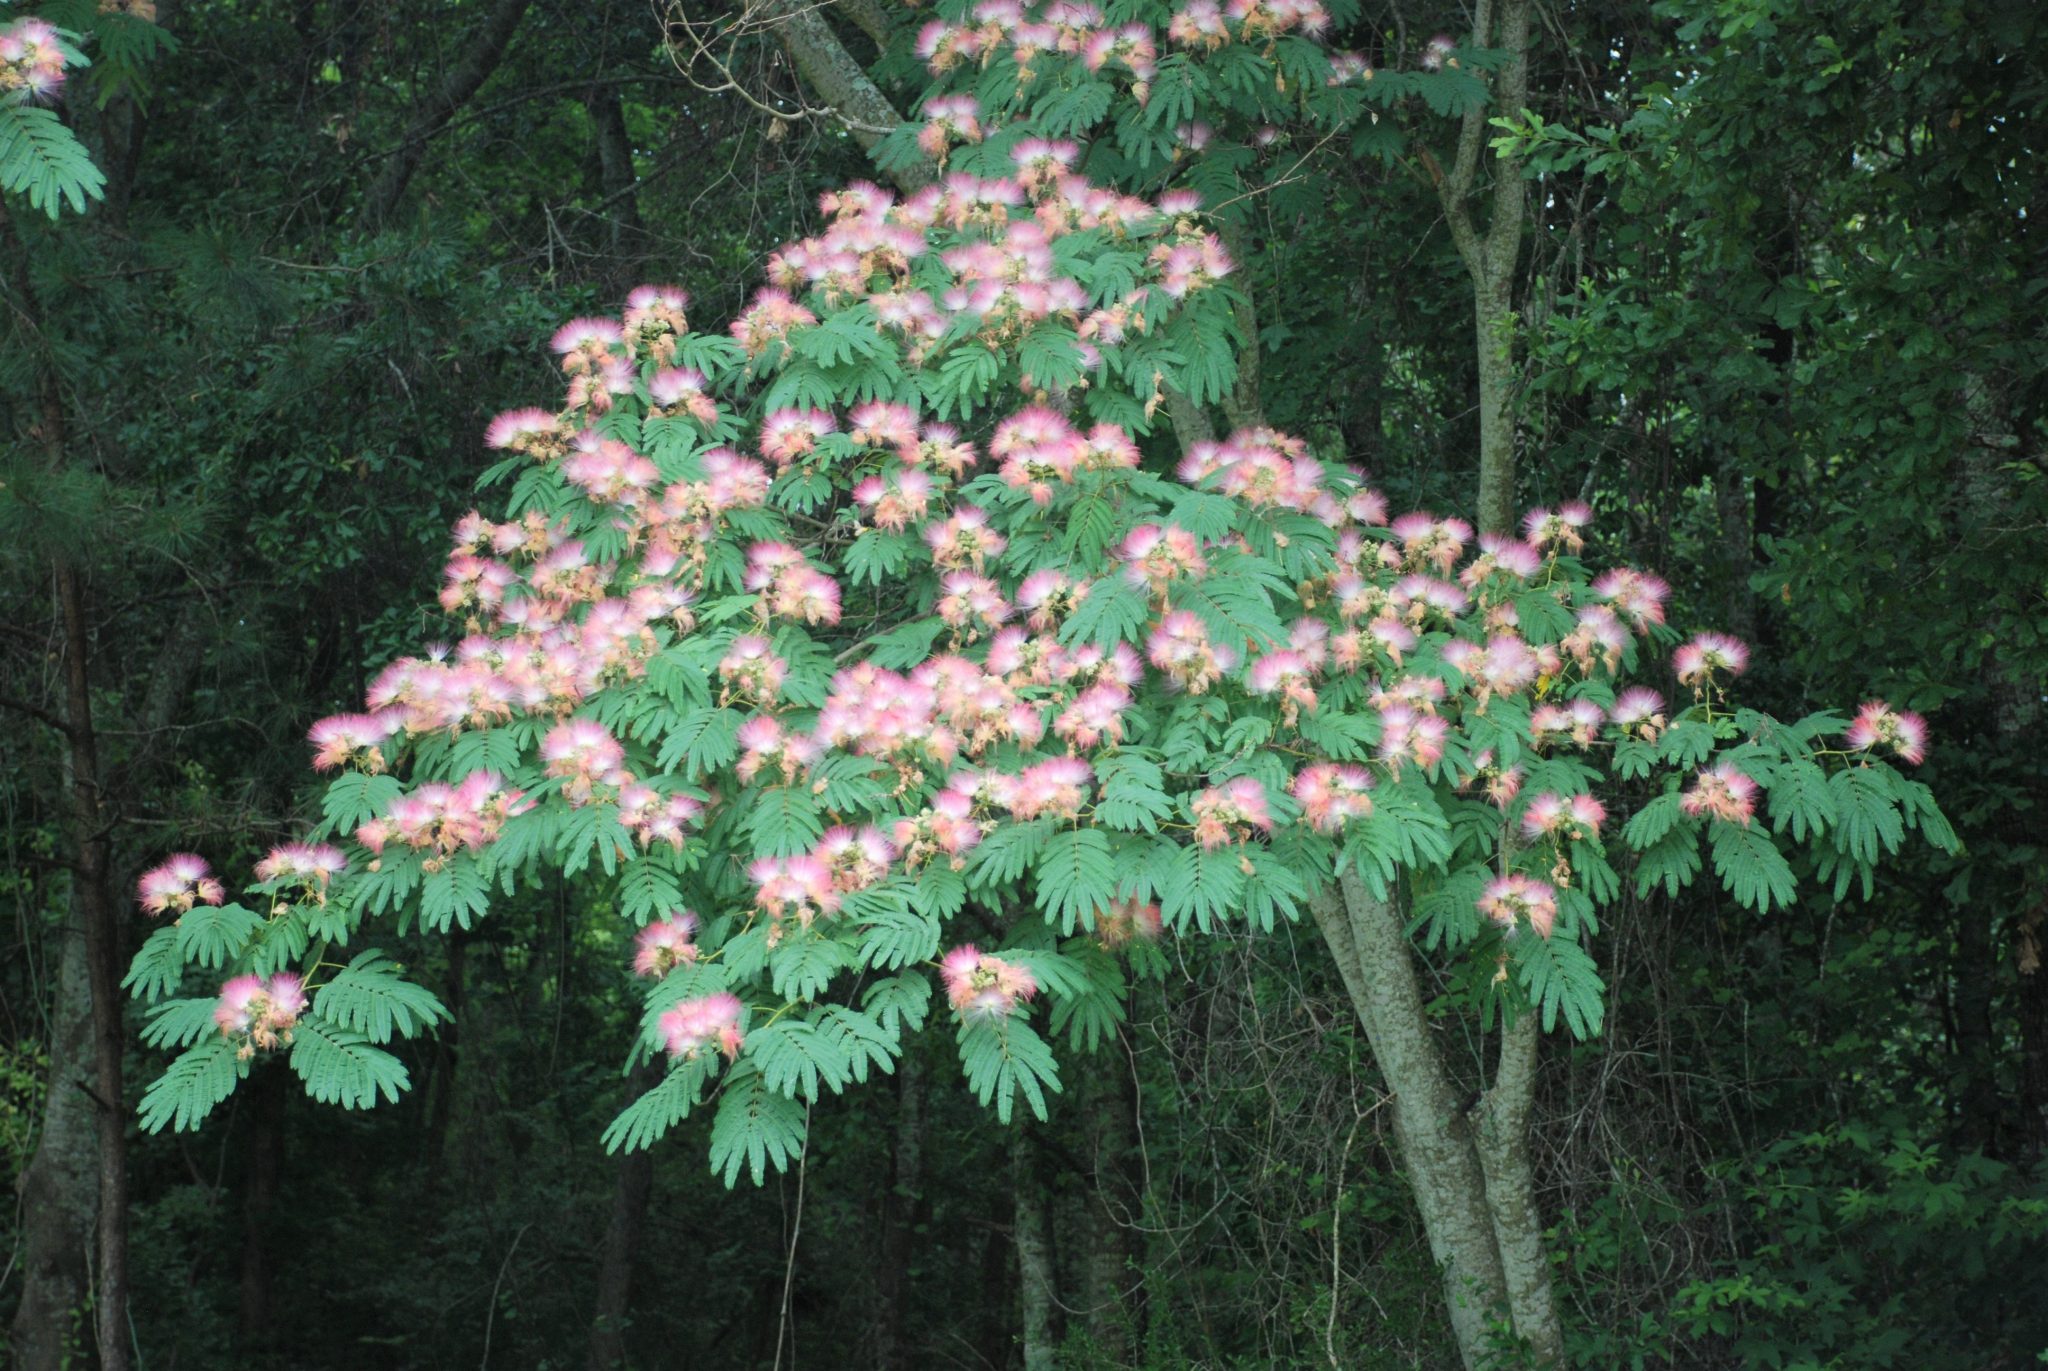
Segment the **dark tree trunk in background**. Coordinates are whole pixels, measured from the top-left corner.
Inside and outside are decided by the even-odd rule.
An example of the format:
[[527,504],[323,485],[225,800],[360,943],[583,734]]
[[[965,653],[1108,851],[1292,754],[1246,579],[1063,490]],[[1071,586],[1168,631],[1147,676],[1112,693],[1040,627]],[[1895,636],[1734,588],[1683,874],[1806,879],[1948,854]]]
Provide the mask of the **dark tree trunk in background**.
[[382,226],[397,208],[432,139],[476,93],[500,65],[531,0],[497,0],[475,32],[464,37],[455,50],[460,57],[448,71],[439,87],[422,100],[396,149],[391,153],[365,199],[361,222],[374,228]]
[[883,1371],[906,1371],[914,1364],[904,1334],[916,1230],[922,1207],[923,1153],[925,1119],[923,1071],[912,1044],[908,1044],[896,1070],[897,1102],[891,1184],[882,1205],[879,1267],[877,1274],[878,1315],[877,1366]]
[[614,259],[610,271],[615,281],[632,273],[643,242],[636,190],[637,176],[621,100],[617,86],[594,86],[588,104],[599,163],[600,181],[608,224],[609,251]]
[[2029,1161],[2048,1157],[2048,894],[2036,893],[2016,931],[2017,1006],[2022,1050],[2020,1087],[2024,1129],[2023,1146]]
[[[642,1242],[654,1179],[654,1156],[650,1148],[624,1153],[615,1164],[616,1183],[597,1281],[596,1304],[589,1337],[587,1364],[589,1371],[611,1371],[626,1364],[625,1330],[629,1320],[635,1260]],[[651,1063],[634,1074],[633,1089],[636,1095],[654,1088],[661,1079],[661,1068]]]
[[444,999],[449,1018],[440,1026],[436,1041],[432,1085],[433,1093],[428,1122],[428,1135],[422,1155],[430,1164],[432,1178],[447,1175],[446,1152],[457,1080],[460,1030],[465,984],[467,935],[460,931],[451,931],[448,941],[448,973]]
[[273,1347],[275,1336],[272,1315],[272,1273],[278,1259],[271,1218],[276,1206],[286,1135],[284,1121],[290,1079],[282,1062],[256,1072],[245,1091],[250,1097],[251,1132],[244,1149],[240,1293],[238,1322],[243,1350],[260,1351]]
[[1012,1276],[1014,1249],[1014,1239],[1009,1227],[1014,1212],[1003,1212],[998,1199],[987,1217],[989,1224],[981,1254],[980,1293],[979,1304],[981,1327],[976,1342],[980,1361],[990,1367],[1004,1368],[1011,1365],[1015,1341],[1014,1327],[1016,1286]]
[[[88,672],[89,630],[85,591],[77,568],[61,564],[54,570],[65,644],[64,677],[69,746],[66,756],[67,780],[71,795],[72,904],[84,932],[87,978],[91,994],[94,1093],[99,1112],[96,1149],[98,1188],[95,1324],[102,1371],[125,1371],[128,1366],[126,1108],[122,1075],[126,1040],[120,982],[126,962],[120,908],[108,890],[111,816],[102,800]],[[54,396],[46,407],[55,422]]]
[[1137,1102],[1134,1083],[1120,1040],[1108,1044],[1099,1056],[1085,1065],[1092,1182],[1085,1197],[1085,1238],[1083,1306],[1089,1335],[1096,1356],[1120,1363],[1129,1353],[1135,1326],[1134,1301],[1125,1294],[1137,1281],[1139,1268],[1133,1242],[1139,1190],[1130,1173]]

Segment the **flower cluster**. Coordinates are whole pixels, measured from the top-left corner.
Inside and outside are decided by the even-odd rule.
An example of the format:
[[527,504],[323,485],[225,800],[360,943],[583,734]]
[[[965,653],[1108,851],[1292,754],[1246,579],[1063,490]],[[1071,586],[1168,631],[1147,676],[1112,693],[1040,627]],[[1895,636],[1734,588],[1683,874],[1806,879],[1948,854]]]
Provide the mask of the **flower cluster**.
[[676,968],[693,964],[699,956],[699,950],[693,941],[698,925],[697,915],[685,910],[647,924],[636,935],[633,971],[638,976],[660,979]]
[[1851,750],[1865,751],[1882,744],[1908,764],[1917,765],[1924,761],[1927,741],[1927,724],[1921,716],[1913,712],[1896,710],[1882,701],[1870,701],[1860,708],[1845,736]]
[[745,1039],[739,1024],[745,1008],[736,995],[720,992],[679,1003],[662,1013],[657,1020],[657,1029],[670,1057],[681,1060],[696,1058],[709,1048],[714,1048],[729,1059],[736,1057]]
[[291,1044],[294,1025],[309,1003],[302,979],[291,973],[277,973],[266,979],[251,975],[232,978],[223,984],[213,1016],[223,1035],[237,1043],[237,1056],[247,1060],[257,1052]]
[[54,96],[64,81],[66,58],[56,30],[44,20],[30,16],[18,19],[0,29],[0,99],[13,98],[31,101],[45,100]]
[[347,856],[333,845],[294,843],[274,847],[253,869],[258,882],[277,884],[282,889],[301,890],[316,902],[324,904],[330,880],[347,870]]
[[1488,882],[1476,904],[1480,912],[1511,933],[1525,923],[1541,937],[1550,938],[1557,915],[1556,890],[1549,884],[1518,872],[1512,872]]
[[195,854],[181,853],[174,855],[158,866],[144,873],[138,883],[138,897],[143,911],[154,917],[169,912],[181,915],[199,904],[220,905],[226,895],[221,882],[214,877],[207,862]]
[[994,955],[984,954],[971,944],[954,948],[941,962],[940,973],[951,1006],[964,1020],[1008,1018],[1020,1002],[1033,999],[1039,987],[1029,970]]

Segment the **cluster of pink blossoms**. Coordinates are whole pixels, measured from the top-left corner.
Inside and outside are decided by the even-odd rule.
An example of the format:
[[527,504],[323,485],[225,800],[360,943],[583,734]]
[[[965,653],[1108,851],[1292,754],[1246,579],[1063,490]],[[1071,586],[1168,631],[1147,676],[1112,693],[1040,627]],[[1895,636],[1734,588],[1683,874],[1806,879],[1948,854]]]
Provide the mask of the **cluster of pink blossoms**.
[[[915,49],[935,76],[963,67],[985,66],[1000,53],[1013,58],[1025,87],[1035,79],[1043,55],[1079,60],[1087,71],[1127,76],[1138,103],[1146,103],[1159,63],[1158,41],[1151,27],[1141,23],[1111,24],[1100,6],[1085,0],[1049,0],[1038,5],[1019,0],[980,0],[963,21],[934,20],[918,32]],[[1331,23],[1328,11],[1319,0],[1190,0],[1168,22],[1167,39],[1182,48],[1211,53],[1236,38],[1248,44],[1265,44],[1291,32],[1318,39]],[[1371,78],[1371,69],[1361,54],[1335,54],[1329,84]],[[951,106],[935,117],[928,103],[927,119],[947,118],[959,130],[961,117]],[[960,132],[954,133],[964,141],[979,141]]]
[[942,960],[939,971],[951,1006],[964,1020],[997,1020],[1008,1017],[1020,1002],[1032,999],[1039,988],[1029,970],[994,955],[981,953],[973,944],[953,948]]
[[178,853],[143,874],[138,883],[138,897],[143,911],[154,918],[168,912],[181,915],[197,905],[220,905],[225,897],[223,885],[212,873],[209,864],[202,858],[192,853]]
[[1882,701],[1870,701],[1860,708],[1845,736],[1849,748],[1860,751],[1883,745],[1908,764],[1917,765],[1924,761],[1928,734],[1926,721],[1917,713],[1896,710]]
[[462,850],[478,851],[496,840],[506,819],[529,808],[532,802],[519,790],[509,788],[495,772],[477,771],[455,784],[428,783],[391,801],[383,815],[360,824],[354,838],[376,857],[393,841],[426,854],[426,870],[439,870],[449,857]]
[[24,17],[0,28],[0,99],[45,100],[54,96],[64,81],[66,60],[56,30],[43,19]]
[[1693,817],[1705,817],[1746,826],[1753,816],[1759,786],[1731,761],[1724,761],[1709,769],[1703,769],[1695,776],[1692,786],[1680,797],[1681,812]]
[[1558,911],[1556,892],[1552,885],[1518,872],[1512,872],[1489,881],[1477,903],[1479,911],[1510,932],[1519,928],[1524,921],[1541,937],[1548,938],[1553,930]]
[[633,970],[636,975],[659,980],[677,967],[694,964],[699,956],[699,950],[693,941],[698,925],[697,915],[686,910],[646,924],[636,936]]
[[347,870],[347,857],[339,848],[325,844],[292,843],[273,848],[253,869],[257,882],[276,883],[282,888],[301,890],[316,903],[324,903],[330,880]]
[[267,1050],[291,1044],[293,1027],[309,1003],[302,979],[290,973],[277,973],[266,979],[251,975],[236,977],[223,984],[213,1018],[225,1037],[238,1042],[238,1056],[246,1060],[260,1050]]
[[[896,340],[916,366],[959,319],[973,320],[982,345],[1012,344],[1039,324],[1056,319],[1076,327],[1084,369],[1102,364],[1095,340],[1113,344],[1144,325],[1147,293],[1155,287],[1176,300],[1215,284],[1233,269],[1218,239],[1199,224],[1200,198],[1187,191],[1168,192],[1156,204],[1098,187],[1070,170],[1078,148],[1029,139],[1015,148],[1016,177],[988,179],[957,173],[904,199],[865,182],[829,194],[820,202],[830,221],[822,234],[783,246],[768,262],[769,282],[729,327],[732,337],[753,357],[818,321],[801,299],[813,294],[834,310],[865,303],[879,332]],[[1147,277],[1122,297],[1092,309],[1086,289],[1058,269],[1054,241],[1082,229],[1102,229],[1118,236],[1150,242]],[[947,102],[924,139],[942,157],[946,143],[980,128]],[[921,267],[936,266],[946,282],[933,291],[916,284]],[[1047,378],[1026,378],[1026,390],[1049,389]],[[950,246],[934,246],[941,234],[954,239]]]
[[723,991],[680,1003],[662,1013],[657,1020],[657,1028],[671,1057],[682,1060],[693,1059],[712,1047],[729,1059],[736,1057],[745,1038],[738,1024],[745,1008],[737,996]]

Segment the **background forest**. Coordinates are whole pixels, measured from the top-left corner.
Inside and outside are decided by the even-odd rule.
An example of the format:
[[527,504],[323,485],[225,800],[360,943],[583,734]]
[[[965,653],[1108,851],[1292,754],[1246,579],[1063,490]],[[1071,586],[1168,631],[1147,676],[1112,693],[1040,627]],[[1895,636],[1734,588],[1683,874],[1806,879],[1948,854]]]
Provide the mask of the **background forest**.
[[[944,1033],[914,1038],[892,1072],[813,1107],[802,1168],[727,1189],[694,1117],[652,1150],[608,1155],[604,1129],[648,1081],[621,1071],[641,1010],[616,890],[587,873],[526,886],[453,935],[384,939],[450,1012],[435,1034],[394,1045],[414,1086],[397,1104],[342,1112],[260,1068],[195,1132],[143,1132],[135,1105],[167,1061],[120,982],[149,928],[132,901],[137,876],[175,850],[237,872],[319,816],[307,727],[358,704],[384,664],[447,630],[435,599],[450,525],[477,504],[490,416],[559,393],[549,334],[649,281],[681,284],[708,332],[742,311],[776,245],[820,231],[819,193],[865,178],[913,188],[934,174],[909,132],[935,81],[916,44],[933,11],[860,0],[730,7],[511,0],[61,0],[0,8],[0,28],[33,14],[75,36],[81,57],[57,94],[0,122],[0,887],[9,917],[0,975],[0,1308],[20,1367],[1457,1367],[1461,1351],[1393,1135],[1387,1090],[1338,971],[1309,920],[1168,937],[1104,1042],[1071,1058],[1047,1119],[998,1123],[965,1086]],[[1131,191],[1199,190],[1233,259],[1235,370],[1166,404],[1147,461],[1204,435],[1267,422],[1369,472],[1397,509],[1590,503],[1609,549],[1670,579],[1674,621],[1723,627],[1753,647],[1745,699],[1786,713],[1880,697],[1928,718],[1927,783],[1962,840],[1956,853],[1909,845],[1866,890],[1810,881],[1794,905],[1759,915],[1708,879],[1675,893],[1630,879],[1589,947],[1607,987],[1601,1032],[1543,1038],[1527,1130],[1569,1366],[2000,1368],[2048,1360],[2048,867],[2040,850],[2048,750],[2048,179],[2037,156],[2048,111],[2048,11],[2026,0],[1663,0],[1659,3],[1332,1],[1320,48],[1359,56],[1343,106],[1273,114],[1331,63],[1251,84],[1168,61],[1142,108],[1123,89],[1030,107],[1046,137],[1102,128],[1093,174]],[[104,185],[64,200],[88,175],[19,115],[33,107],[72,129]],[[1418,943],[1417,967],[1438,1009],[1459,993],[1446,960]],[[1436,1037],[1453,1062],[1486,1050],[1446,1008]],[[1157,23],[1177,8],[1130,1],[1109,16]]]

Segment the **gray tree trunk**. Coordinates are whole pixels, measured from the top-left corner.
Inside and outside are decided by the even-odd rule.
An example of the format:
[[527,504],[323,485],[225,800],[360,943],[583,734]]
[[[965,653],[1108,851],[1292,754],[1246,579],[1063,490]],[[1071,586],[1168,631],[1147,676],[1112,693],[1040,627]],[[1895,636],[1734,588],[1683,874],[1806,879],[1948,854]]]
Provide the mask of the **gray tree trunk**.
[[1494,1087],[1469,1104],[1453,1081],[1433,1037],[1404,924],[1392,904],[1374,896],[1353,873],[1316,893],[1310,908],[1342,976],[1393,1100],[1395,1142],[1444,1286],[1449,1318],[1463,1364],[1471,1371],[1497,1364],[1505,1332],[1524,1347],[1530,1365],[1557,1365],[1563,1349],[1527,1152],[1527,1115],[1533,1092],[1537,1039],[1534,1020],[1525,1016],[1505,1037]]
[[49,1089],[36,1151],[21,1181],[21,1297],[11,1330],[12,1364],[21,1371],[59,1371],[77,1365],[83,1353],[83,1319],[90,1292],[89,1262],[98,1192],[95,1166],[97,1110],[91,1092],[93,1049],[91,1002],[85,943],[76,902],[61,934],[51,1018]]
[[1013,1133],[1012,1154],[1015,1203],[1014,1240],[1018,1260],[1023,1362],[1025,1371],[1054,1371],[1056,1352],[1056,1287],[1048,1199],[1026,1125]]

